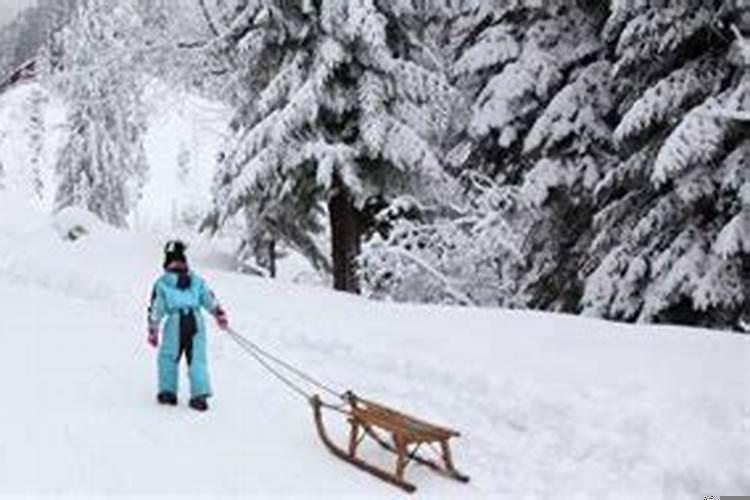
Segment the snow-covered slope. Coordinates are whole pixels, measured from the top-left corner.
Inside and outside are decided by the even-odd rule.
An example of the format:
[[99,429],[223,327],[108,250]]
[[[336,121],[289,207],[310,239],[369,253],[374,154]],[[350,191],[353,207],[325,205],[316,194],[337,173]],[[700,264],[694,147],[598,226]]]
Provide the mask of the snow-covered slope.
[[[456,484],[414,465],[407,476],[419,486],[418,498],[608,498],[694,498],[750,492],[750,350],[747,337],[697,330],[627,326],[581,318],[535,313],[397,305],[370,302],[316,288],[295,287],[226,272],[224,256],[213,251],[208,242],[195,242],[192,249],[198,265],[226,306],[234,327],[270,350],[340,388],[347,388],[464,431],[455,448],[456,461],[473,479],[469,485]],[[154,403],[155,353],[145,343],[145,307],[150,284],[159,271],[161,242],[145,234],[119,232],[93,223],[82,214],[69,211],[52,220],[3,192],[0,196],[0,376],[5,383],[0,418],[0,494],[192,494],[314,498],[400,498],[401,492],[333,458],[317,440],[309,407],[260,368],[226,336],[212,328],[209,354],[216,395],[207,414],[192,413],[184,404],[176,408],[159,407]],[[87,227],[87,234],[71,243],[60,237],[78,223]],[[375,463],[385,458],[376,448],[366,450]]]

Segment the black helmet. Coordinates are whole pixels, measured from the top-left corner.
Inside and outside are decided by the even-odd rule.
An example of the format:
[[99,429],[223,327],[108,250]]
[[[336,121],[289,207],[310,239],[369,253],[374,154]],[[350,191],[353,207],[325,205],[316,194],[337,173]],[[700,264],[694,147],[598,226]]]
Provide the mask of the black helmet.
[[164,250],[164,262],[163,266],[165,270],[171,263],[180,262],[187,265],[187,259],[185,254],[186,246],[182,241],[177,240],[173,240],[166,243]]

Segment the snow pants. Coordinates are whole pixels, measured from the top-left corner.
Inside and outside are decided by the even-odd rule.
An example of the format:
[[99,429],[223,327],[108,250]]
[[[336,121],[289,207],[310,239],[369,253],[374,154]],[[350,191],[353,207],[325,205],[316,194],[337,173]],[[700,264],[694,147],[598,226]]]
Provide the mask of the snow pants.
[[206,350],[207,338],[205,326],[201,312],[195,309],[178,310],[169,315],[165,324],[158,356],[158,380],[159,392],[169,392],[177,394],[178,390],[179,368],[180,360],[184,354],[187,361],[191,397],[207,397],[211,395],[211,390],[208,372]]

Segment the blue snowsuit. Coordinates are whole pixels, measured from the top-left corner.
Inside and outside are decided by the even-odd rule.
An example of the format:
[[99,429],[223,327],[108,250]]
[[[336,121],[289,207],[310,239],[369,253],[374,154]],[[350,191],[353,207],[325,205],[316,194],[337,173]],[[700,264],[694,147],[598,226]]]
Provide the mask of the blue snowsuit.
[[206,346],[207,340],[205,323],[201,312],[201,308],[214,313],[219,305],[213,293],[202,278],[190,271],[183,272],[167,271],[154,284],[148,316],[149,323],[159,326],[166,315],[166,319],[158,356],[158,381],[159,393],[168,392],[177,394],[179,360],[184,352],[187,358],[191,397],[207,397],[211,395],[211,389],[207,366]]

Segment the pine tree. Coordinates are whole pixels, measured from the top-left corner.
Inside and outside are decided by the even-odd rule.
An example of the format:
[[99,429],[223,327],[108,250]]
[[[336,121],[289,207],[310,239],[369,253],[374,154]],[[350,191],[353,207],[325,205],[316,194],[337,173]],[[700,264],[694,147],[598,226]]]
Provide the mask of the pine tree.
[[458,168],[475,170],[489,174],[500,186],[516,186],[524,203],[532,203],[537,209],[523,211],[539,218],[534,221],[516,221],[520,228],[528,229],[525,245],[529,255],[502,266],[501,288],[515,290],[503,303],[507,306],[549,308],[571,310],[576,307],[581,287],[577,274],[583,251],[578,244],[588,231],[591,188],[607,170],[612,156],[610,115],[613,108],[610,68],[597,28],[603,21],[600,6],[560,1],[535,4],[507,2],[492,6],[479,3],[463,17],[452,73],[457,83],[474,101],[464,141],[459,142],[448,157]]
[[[256,218],[269,221],[266,226],[284,239],[290,235],[278,234],[278,213],[304,213],[304,223],[319,226],[322,221],[314,216],[320,203],[326,201],[331,237],[335,289],[358,291],[356,263],[362,238],[359,210],[369,196],[376,194],[391,197],[406,190],[421,178],[421,196],[437,198],[446,178],[440,158],[440,141],[449,124],[456,96],[440,71],[421,62],[422,47],[413,48],[415,35],[404,14],[418,14],[408,2],[380,3],[372,0],[311,2],[301,1],[247,3],[221,38],[236,52],[251,51],[257,64],[262,61],[269,72],[264,78],[255,76],[249,87],[259,89],[256,98],[241,108],[234,122],[237,132],[236,144],[216,178],[216,221],[219,225],[251,203],[261,208]],[[246,45],[249,36],[255,45]]]
[[39,200],[43,199],[44,185],[42,175],[42,164],[44,157],[44,152],[46,129],[44,115],[44,109],[48,99],[44,92],[38,88],[34,88],[29,95],[27,103],[29,121],[24,129],[29,141],[29,157],[28,168],[31,174],[33,185],[33,191]]
[[138,45],[142,35],[140,18],[136,9],[110,0],[90,0],[80,3],[73,22],[62,31],[50,53],[57,55],[51,63],[49,81],[68,105],[69,137],[58,158],[56,169],[60,180],[54,204],[58,210],[70,206],[78,206],[86,208],[108,223],[119,226],[124,225],[146,172],[146,160],[143,145],[145,118],[141,97],[143,78],[138,68]]
[[[568,2],[548,2],[542,7],[529,7],[512,3],[507,8],[497,8],[485,13],[481,10],[476,19],[477,27],[469,32],[467,40],[460,47],[452,73],[461,76],[458,83],[472,95],[474,102],[468,130],[470,137],[479,145],[488,174],[513,177],[519,167],[514,148],[518,149],[539,115],[565,84],[571,71],[592,58],[600,49],[592,21],[586,11],[570,6]],[[468,74],[466,68],[474,68]]]
[[642,2],[633,10],[614,9],[604,34],[615,47],[614,75],[620,120],[614,135],[623,158],[598,184],[595,191],[598,208],[594,221],[596,235],[589,248],[589,261],[584,270],[586,286],[582,304],[585,313],[627,320],[678,322],[732,327],[750,298],[743,289],[742,260],[734,252],[739,248],[735,224],[742,219],[740,192],[746,180],[746,147],[742,141],[742,124],[725,115],[726,110],[734,114],[750,107],[750,94],[741,77],[742,69],[726,63],[732,37],[726,21],[734,15],[720,2]]

